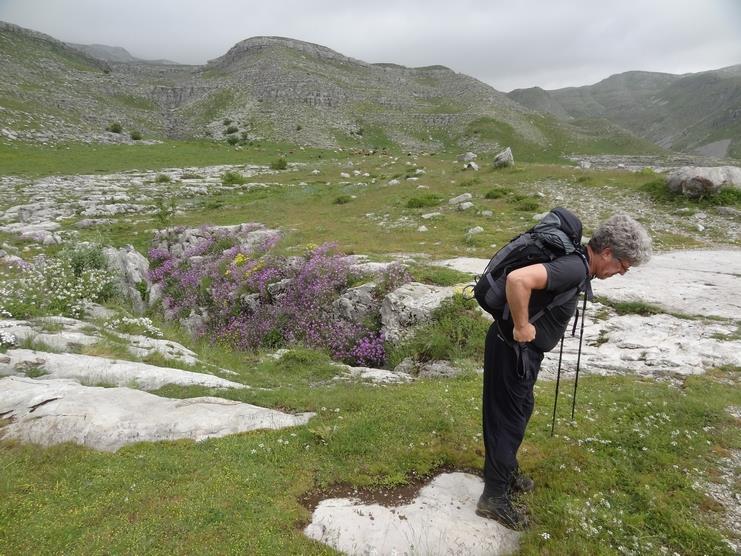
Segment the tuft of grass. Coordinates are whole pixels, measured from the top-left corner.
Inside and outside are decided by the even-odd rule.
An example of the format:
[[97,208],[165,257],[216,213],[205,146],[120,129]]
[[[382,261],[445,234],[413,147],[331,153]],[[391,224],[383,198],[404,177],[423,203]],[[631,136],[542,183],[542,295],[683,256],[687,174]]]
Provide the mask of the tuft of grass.
[[111,132],[119,134],[122,133],[123,129],[122,124],[118,122],[112,122],[106,129]]
[[496,199],[504,197],[511,194],[511,190],[505,187],[496,187],[486,192],[485,197],[487,199]]
[[408,270],[414,281],[432,285],[445,286],[452,286],[471,282],[472,278],[470,274],[458,271],[447,267],[426,265],[412,265]]
[[352,197],[349,195],[344,194],[338,196],[334,199],[333,204],[342,205],[342,204],[346,204],[352,201]]
[[283,170],[287,169],[288,163],[287,165],[287,161],[285,157],[279,157],[279,158],[273,161],[270,166],[272,170]]
[[158,174],[155,179],[155,183],[169,183],[172,181],[169,175],[163,174]]
[[442,202],[442,198],[440,196],[430,193],[409,199],[406,204],[406,207],[411,209],[438,206]]
[[242,185],[246,183],[246,177],[238,172],[228,171],[222,175],[222,184],[227,185]]
[[143,136],[141,132],[139,131],[132,131],[130,134],[130,138],[135,141],[137,141],[142,140]]

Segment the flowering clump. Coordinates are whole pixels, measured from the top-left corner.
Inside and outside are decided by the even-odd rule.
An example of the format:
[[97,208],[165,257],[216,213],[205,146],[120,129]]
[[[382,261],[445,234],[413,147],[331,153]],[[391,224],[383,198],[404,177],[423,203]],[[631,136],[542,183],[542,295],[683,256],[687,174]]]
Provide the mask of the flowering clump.
[[142,317],[136,318],[124,317],[107,321],[104,326],[111,330],[128,334],[142,335],[157,338],[162,338],[163,334],[153,323],[150,318]]
[[[244,241],[244,237],[219,230],[200,230],[204,239],[175,258],[167,249],[150,249],[150,280],[163,286],[163,307],[170,318],[185,318],[193,311],[208,315],[206,325],[201,332],[238,348],[249,349],[297,344],[328,350],[333,358],[351,363],[370,366],[382,364],[385,358],[384,339],[377,325],[357,323],[338,315],[333,309],[333,303],[358,277],[348,259],[331,244],[309,248],[302,257],[285,257],[274,254],[273,249],[279,239],[279,235],[267,236],[258,243]],[[398,282],[399,276],[390,279]]]
[[44,315],[60,315],[77,318],[82,315],[84,306],[88,303],[105,301],[113,294],[115,281],[111,273],[101,268],[92,268],[71,258],[65,257],[56,258],[40,255],[35,258],[32,264],[19,265],[13,274],[0,274],[0,315],[5,317],[22,318]]

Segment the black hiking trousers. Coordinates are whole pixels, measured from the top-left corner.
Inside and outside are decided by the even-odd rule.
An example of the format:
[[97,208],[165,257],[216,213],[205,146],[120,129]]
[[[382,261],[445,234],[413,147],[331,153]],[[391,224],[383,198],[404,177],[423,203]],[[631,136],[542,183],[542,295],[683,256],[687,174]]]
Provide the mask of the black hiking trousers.
[[483,437],[485,448],[485,461],[484,470],[485,490],[486,496],[499,496],[507,493],[510,480],[517,467],[517,453],[524,437],[524,433],[534,408],[533,390],[544,354],[527,343],[523,349],[519,344],[504,339],[495,321],[488,330],[485,344],[482,411],[483,415]]

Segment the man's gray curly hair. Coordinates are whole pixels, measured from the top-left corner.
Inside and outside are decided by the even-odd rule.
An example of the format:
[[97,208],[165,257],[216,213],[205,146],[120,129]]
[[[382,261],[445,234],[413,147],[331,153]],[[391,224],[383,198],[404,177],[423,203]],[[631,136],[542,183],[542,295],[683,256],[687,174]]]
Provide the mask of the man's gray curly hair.
[[627,261],[632,265],[639,265],[648,262],[652,254],[652,240],[643,226],[627,214],[621,212],[613,215],[596,229],[589,241],[589,245],[594,252],[598,253],[609,247],[616,258]]

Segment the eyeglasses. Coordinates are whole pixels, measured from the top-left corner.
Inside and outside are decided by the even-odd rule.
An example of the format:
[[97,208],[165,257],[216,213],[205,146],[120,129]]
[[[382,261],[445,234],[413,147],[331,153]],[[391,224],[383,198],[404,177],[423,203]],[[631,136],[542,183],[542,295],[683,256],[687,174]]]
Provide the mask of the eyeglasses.
[[623,273],[627,272],[630,268],[630,263],[626,261],[625,262],[621,259],[617,257],[613,256],[614,259],[617,260],[621,267],[621,269]]

